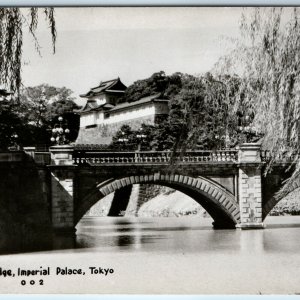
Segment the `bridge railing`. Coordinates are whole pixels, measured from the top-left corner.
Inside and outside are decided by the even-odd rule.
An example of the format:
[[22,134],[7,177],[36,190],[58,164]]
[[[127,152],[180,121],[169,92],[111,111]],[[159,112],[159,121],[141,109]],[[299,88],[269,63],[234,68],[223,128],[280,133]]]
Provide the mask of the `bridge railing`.
[[50,152],[35,152],[33,157],[35,162],[39,165],[49,165],[51,162],[51,156]]
[[171,159],[177,162],[184,162],[188,163],[191,162],[195,163],[208,162],[237,162],[238,158],[238,150],[222,150],[218,151],[188,151],[183,154],[177,153],[173,157],[172,152],[168,151],[157,151],[123,152],[112,152],[90,151],[74,151],[73,156],[73,164],[98,164],[121,163],[141,163],[145,164],[162,163],[169,163]]

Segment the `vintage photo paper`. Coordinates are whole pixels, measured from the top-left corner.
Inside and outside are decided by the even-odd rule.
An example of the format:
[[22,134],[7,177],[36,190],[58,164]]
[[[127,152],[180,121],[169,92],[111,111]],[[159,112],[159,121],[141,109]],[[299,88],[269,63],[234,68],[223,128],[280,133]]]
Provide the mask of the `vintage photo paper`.
[[0,8],[0,222],[0,294],[94,294],[245,295],[300,294],[300,261],[299,250],[300,210],[297,170],[299,79],[300,28],[298,8],[230,7],[56,7],[52,8],[10,7]]

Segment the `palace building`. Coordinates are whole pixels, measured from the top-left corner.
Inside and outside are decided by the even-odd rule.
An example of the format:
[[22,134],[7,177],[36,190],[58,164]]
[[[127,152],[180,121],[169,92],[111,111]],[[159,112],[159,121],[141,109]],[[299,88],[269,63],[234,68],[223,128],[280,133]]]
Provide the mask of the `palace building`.
[[153,125],[164,117],[169,113],[168,100],[160,98],[160,94],[151,95],[147,97],[142,98],[137,101],[131,102],[124,100],[124,94],[127,87],[126,87],[119,78],[107,81],[100,82],[99,86],[90,89],[86,94],[79,96],[87,100],[81,109],[76,112],[80,114],[80,129],[76,144],[97,144],[106,145],[110,144],[115,133],[124,125],[129,125],[133,130],[137,130],[144,124]]

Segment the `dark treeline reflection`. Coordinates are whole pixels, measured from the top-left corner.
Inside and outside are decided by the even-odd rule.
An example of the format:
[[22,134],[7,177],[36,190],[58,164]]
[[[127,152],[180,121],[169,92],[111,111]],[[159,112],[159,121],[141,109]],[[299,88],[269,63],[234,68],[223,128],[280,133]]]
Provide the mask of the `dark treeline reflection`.
[[22,234],[18,232],[11,233],[3,232],[0,237],[0,254],[6,254],[42,251],[62,251],[71,252],[78,251],[107,252],[111,253],[121,251],[134,252],[134,251],[175,253],[179,252],[194,253],[202,253],[216,251],[235,253],[251,251],[262,252],[292,252],[300,247],[300,242],[298,235],[300,224],[300,217],[272,217],[264,230],[258,230],[244,231],[232,229],[222,230],[213,230],[211,224],[212,220],[195,217],[167,218],[136,218],[114,217],[87,217],[82,219],[76,227],[76,233],[65,233],[55,234],[47,232],[27,231]]

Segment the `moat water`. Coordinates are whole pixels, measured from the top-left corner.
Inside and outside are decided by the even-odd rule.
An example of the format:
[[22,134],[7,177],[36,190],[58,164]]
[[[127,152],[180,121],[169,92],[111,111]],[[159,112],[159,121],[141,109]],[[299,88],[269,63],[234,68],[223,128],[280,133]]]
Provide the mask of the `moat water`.
[[[20,292],[25,293],[53,293],[152,294],[160,293],[169,294],[300,294],[300,216],[285,216],[281,217],[267,217],[266,228],[262,230],[212,230],[210,218],[189,217],[173,218],[129,218],[89,217],[83,218],[77,226],[77,238],[59,237],[54,244],[53,250],[0,255],[0,267],[30,269],[50,267],[52,275],[43,277],[43,287],[37,284],[20,286],[20,278],[5,278],[6,284],[0,286],[0,293]],[[60,276],[55,274],[57,267],[82,268],[87,275]],[[113,273],[108,275],[90,274],[90,267],[113,269]]]

